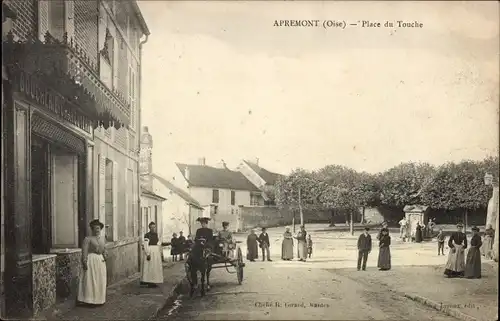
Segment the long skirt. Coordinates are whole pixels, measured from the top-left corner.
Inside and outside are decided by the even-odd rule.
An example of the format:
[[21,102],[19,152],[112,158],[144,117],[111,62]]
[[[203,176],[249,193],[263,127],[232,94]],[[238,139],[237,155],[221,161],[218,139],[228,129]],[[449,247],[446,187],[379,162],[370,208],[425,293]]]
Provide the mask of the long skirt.
[[465,271],[464,276],[467,278],[481,278],[481,255],[479,249],[476,247],[471,247],[468,251],[466,261]]
[[458,245],[454,244],[455,250],[456,251],[450,250],[447,262],[445,268],[444,274],[450,277],[463,277],[465,268],[465,260],[464,249],[462,245]]
[[249,242],[247,245],[247,259],[249,260],[253,260],[258,259],[258,245],[256,241],[254,242]]
[[480,250],[481,254],[487,258],[490,258],[491,256],[492,247],[493,243],[493,238],[490,236],[488,235],[484,237],[482,246],[481,246]]
[[150,259],[148,262],[146,254],[144,254],[142,265],[141,282],[148,283],[160,284],[164,282],[163,273],[163,268],[160,250],[160,246],[157,245],[153,246],[151,244],[148,248],[150,255]]
[[388,247],[381,247],[379,251],[378,260],[378,268],[384,270],[390,270],[391,268],[391,257],[390,248]]
[[86,271],[82,268],[80,276],[77,299],[80,302],[88,304],[100,305],[105,303],[106,299],[107,272],[106,268],[106,264],[102,255],[89,252],[87,260],[87,269]]
[[304,241],[300,241],[299,239],[298,244],[298,258],[302,260],[302,259],[305,260],[307,255],[307,243]]
[[282,243],[282,259],[286,260],[290,260],[293,259],[293,240],[291,239],[284,239]]
[[419,232],[418,229],[415,233],[415,242],[419,243],[422,242],[423,238],[423,235],[421,229]]

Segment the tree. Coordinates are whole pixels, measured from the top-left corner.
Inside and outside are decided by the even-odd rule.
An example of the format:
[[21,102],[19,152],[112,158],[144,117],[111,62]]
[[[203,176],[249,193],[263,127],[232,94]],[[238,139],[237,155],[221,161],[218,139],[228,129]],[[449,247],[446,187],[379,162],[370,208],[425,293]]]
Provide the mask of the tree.
[[378,181],[377,176],[364,172],[360,172],[362,173],[358,173],[358,181],[356,185],[355,192],[356,197],[362,209],[361,218],[361,223],[364,223],[365,219],[365,208],[368,206],[377,206],[380,202],[380,187]]
[[276,204],[276,186],[272,185],[266,185],[262,187],[262,190],[265,195],[267,199],[268,204]]
[[380,200],[382,204],[390,206],[403,208],[406,205],[418,204],[422,203],[421,196],[421,192],[422,188],[432,176],[435,171],[434,167],[426,163],[403,163],[390,169],[379,176],[381,193],[380,194]]
[[467,229],[467,222],[468,212],[485,206],[487,204],[489,195],[489,187],[484,184],[484,180],[485,162],[480,162],[464,161],[458,164],[448,163],[439,167],[430,180],[424,186],[421,193],[421,197],[424,204],[436,209],[454,210],[459,209],[464,210],[464,224]]

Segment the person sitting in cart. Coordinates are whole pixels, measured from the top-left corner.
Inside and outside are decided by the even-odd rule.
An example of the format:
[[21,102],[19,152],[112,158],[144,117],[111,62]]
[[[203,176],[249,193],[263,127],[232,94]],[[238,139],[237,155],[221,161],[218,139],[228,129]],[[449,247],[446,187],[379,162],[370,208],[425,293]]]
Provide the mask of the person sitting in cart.
[[207,227],[209,222],[210,218],[206,217],[201,217],[196,220],[201,223],[201,227],[197,229],[195,236],[195,242],[197,242],[203,240],[206,246],[212,247],[213,239],[213,230]]
[[228,230],[229,224],[229,222],[224,221],[223,223],[222,221],[223,230],[218,232],[218,237],[222,242],[223,247],[222,250],[222,254],[227,257],[232,257],[232,253],[234,249],[234,244],[232,232]]

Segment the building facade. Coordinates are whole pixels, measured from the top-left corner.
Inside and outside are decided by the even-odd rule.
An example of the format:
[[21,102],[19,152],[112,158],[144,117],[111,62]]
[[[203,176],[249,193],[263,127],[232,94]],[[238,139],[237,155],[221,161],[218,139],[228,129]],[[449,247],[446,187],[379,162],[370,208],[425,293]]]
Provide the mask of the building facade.
[[[2,245],[5,255],[5,317],[12,317],[36,314],[53,305],[57,299],[75,295],[83,238],[89,233],[88,222],[97,217],[106,225],[105,233],[110,257],[108,261],[108,285],[138,271],[139,201],[139,185],[138,168],[140,97],[140,39],[149,32],[135,0],[126,2],[89,0],[67,1],[59,0],[3,1],[18,17],[12,21],[10,33],[3,39],[3,68],[6,72],[3,78],[2,123],[3,130],[2,147],[11,152],[2,154],[2,184],[9,187],[2,196],[4,228],[6,232]],[[61,271],[72,271],[69,276]]]
[[237,169],[239,171],[251,182],[256,186],[257,186],[262,193],[254,193],[252,196],[251,205],[255,206],[270,205],[275,205],[272,195],[267,195],[266,191],[270,189],[272,190],[280,177],[283,177],[283,175],[275,173],[263,168],[259,165],[259,160],[257,157],[254,161],[242,160]]
[[183,164],[177,163],[178,173],[174,178],[179,187],[183,188],[192,198],[196,199],[205,210],[204,216],[208,216],[212,217],[211,226],[216,229],[221,229],[222,222],[226,221],[230,223],[230,229],[234,231],[240,230],[242,225],[240,211],[240,206],[250,206],[252,202],[252,197],[257,197],[261,195],[261,191],[244,176],[241,172],[228,169],[223,161],[215,166],[206,166],[204,158],[200,158],[198,165]]

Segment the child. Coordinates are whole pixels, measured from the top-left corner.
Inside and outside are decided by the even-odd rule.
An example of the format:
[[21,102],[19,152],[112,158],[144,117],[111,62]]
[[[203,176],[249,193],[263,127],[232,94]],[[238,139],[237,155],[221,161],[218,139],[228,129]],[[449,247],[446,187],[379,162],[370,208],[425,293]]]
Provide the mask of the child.
[[443,231],[441,227],[437,236],[438,246],[438,257],[440,254],[445,255],[444,252],[445,236],[443,233]]
[[192,239],[192,237],[190,233],[187,238],[185,248],[185,252],[189,252],[191,249],[194,243]]
[[178,247],[178,241],[177,234],[175,233],[173,233],[173,236],[170,243],[171,247],[171,252],[172,260],[173,262],[177,261]]
[[313,242],[310,234],[309,233],[307,240],[307,250],[308,258],[311,258],[313,245]]

